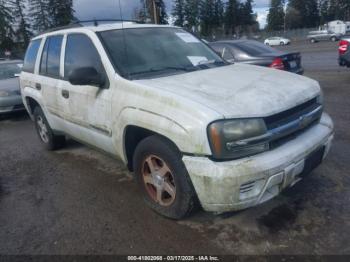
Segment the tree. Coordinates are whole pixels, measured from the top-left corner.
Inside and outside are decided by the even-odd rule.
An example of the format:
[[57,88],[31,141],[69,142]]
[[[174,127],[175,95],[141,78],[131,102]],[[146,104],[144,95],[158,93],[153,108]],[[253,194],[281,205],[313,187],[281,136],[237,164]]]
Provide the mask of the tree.
[[202,0],[200,3],[200,13],[201,29],[202,33],[204,36],[208,36],[212,34],[213,28],[213,27],[215,24],[214,11],[215,7],[215,0]]
[[11,48],[13,44],[12,38],[14,33],[12,27],[13,19],[10,8],[9,7],[4,0],[0,0],[0,49],[11,49]]
[[271,0],[271,2],[268,16],[267,17],[267,29],[273,31],[275,30],[276,31],[284,29],[285,19],[284,4],[284,0]]
[[[318,1],[316,0],[291,0],[288,2],[287,15],[288,19],[290,23],[288,23],[290,29],[298,28],[308,28],[315,27],[320,24],[319,23],[320,19],[319,14],[319,10]],[[298,21],[297,19],[292,17],[293,14],[297,14],[298,18]],[[288,13],[288,12],[293,12],[289,14]]]
[[186,27],[193,30],[194,31],[196,30],[199,24],[199,10],[200,0],[187,0],[185,1],[184,12],[184,19],[186,22]]
[[213,25],[217,27],[219,27],[223,24],[224,16],[224,5],[222,1],[223,0],[214,0],[213,22]]
[[29,12],[31,19],[32,28],[37,31],[40,32],[44,31],[50,28],[50,21],[49,17],[50,13],[49,4],[49,0],[29,0]]
[[226,7],[224,17],[224,22],[225,26],[226,34],[232,34],[235,32],[235,28],[237,27],[240,16],[239,11],[239,2],[236,0],[230,0],[226,3]]
[[14,33],[17,38],[17,41],[23,43],[23,48],[25,48],[29,43],[31,35],[30,26],[28,22],[27,24],[27,18],[25,14],[25,4],[23,0],[13,0],[9,2],[11,9],[12,16],[15,17],[15,25],[16,31],[15,29]]
[[174,0],[174,3],[173,10],[172,14],[175,20],[174,21],[174,25],[178,26],[183,27],[185,23],[185,4],[184,0]]
[[69,24],[75,20],[74,13],[75,12],[73,8],[73,0],[59,0],[61,1],[53,0],[49,0],[50,13],[49,11],[51,22],[50,20],[51,27],[57,27],[64,26]]
[[165,4],[163,0],[159,0],[157,5],[158,11],[159,21],[158,19],[159,24],[168,24],[168,14],[167,16],[166,8]]

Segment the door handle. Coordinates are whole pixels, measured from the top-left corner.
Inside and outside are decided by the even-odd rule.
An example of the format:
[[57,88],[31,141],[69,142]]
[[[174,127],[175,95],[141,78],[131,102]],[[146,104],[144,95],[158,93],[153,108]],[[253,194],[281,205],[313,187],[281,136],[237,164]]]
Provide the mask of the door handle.
[[36,89],[40,91],[41,89],[41,84],[37,83],[36,82],[35,87]]
[[69,91],[67,90],[62,90],[62,96],[67,99],[69,98]]

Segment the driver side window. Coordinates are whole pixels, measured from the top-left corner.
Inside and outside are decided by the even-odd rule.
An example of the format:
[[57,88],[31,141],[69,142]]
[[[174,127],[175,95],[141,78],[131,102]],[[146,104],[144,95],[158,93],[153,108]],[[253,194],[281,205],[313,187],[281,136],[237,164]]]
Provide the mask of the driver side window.
[[87,67],[91,67],[96,69],[98,73],[104,75],[108,79],[100,57],[98,51],[89,37],[83,34],[72,34],[67,36],[67,40],[65,53],[64,72],[64,78],[68,79],[69,74],[73,71],[80,68]]

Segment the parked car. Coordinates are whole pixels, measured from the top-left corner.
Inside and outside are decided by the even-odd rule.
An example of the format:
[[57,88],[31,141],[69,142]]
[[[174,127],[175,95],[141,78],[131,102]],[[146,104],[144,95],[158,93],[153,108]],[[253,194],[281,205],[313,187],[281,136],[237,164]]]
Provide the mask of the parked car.
[[296,52],[289,52],[279,51],[271,47],[265,45],[257,41],[251,40],[233,40],[231,41],[221,41],[209,43],[210,46],[223,58],[227,61],[231,63],[243,63],[262,66],[283,70],[299,74],[303,74],[304,70],[301,64],[301,57],[300,53]]
[[264,42],[265,45],[276,46],[284,45],[288,45],[292,43],[291,42],[289,39],[281,37],[269,37],[271,38],[267,38]]
[[350,38],[345,38],[339,42],[339,65],[341,66],[345,66],[350,67]]
[[335,42],[339,40],[341,38],[341,34],[337,34],[327,30],[321,30],[319,31],[312,31],[308,34],[307,38],[311,43],[315,43],[321,41],[331,41]]
[[22,100],[20,90],[19,79],[18,79],[21,69],[23,61],[17,60],[4,60],[0,62],[0,114],[4,113],[8,113],[16,111],[25,110]]
[[147,204],[157,212],[167,217],[179,219],[191,213],[199,203],[206,211],[221,212],[243,209],[260,204],[278,195],[283,189],[293,185],[319,165],[327,154],[333,138],[333,124],[331,118],[323,112],[322,93],[318,82],[298,75],[251,65],[227,63],[210,48],[194,36],[178,27],[128,23],[64,29],[43,34],[34,38],[28,47],[21,76],[22,97],[26,107],[35,124],[38,135],[43,145],[50,151],[63,146],[67,135],[119,158],[134,172],[136,180]]

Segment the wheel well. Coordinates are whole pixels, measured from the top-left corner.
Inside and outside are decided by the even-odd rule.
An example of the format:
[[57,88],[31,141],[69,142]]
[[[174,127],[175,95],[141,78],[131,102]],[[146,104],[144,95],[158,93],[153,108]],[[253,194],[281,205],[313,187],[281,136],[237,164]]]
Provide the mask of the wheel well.
[[36,106],[40,107],[39,103],[34,99],[30,97],[26,97],[26,99],[29,111],[30,111],[30,114],[33,114],[35,107],[38,107]]
[[178,148],[174,142],[163,136],[153,131],[136,126],[127,126],[124,133],[124,145],[125,153],[127,160],[127,166],[130,172],[134,171],[133,168],[133,159],[134,153],[138,144],[144,139],[150,136],[155,135],[162,137],[167,140],[177,148]]

